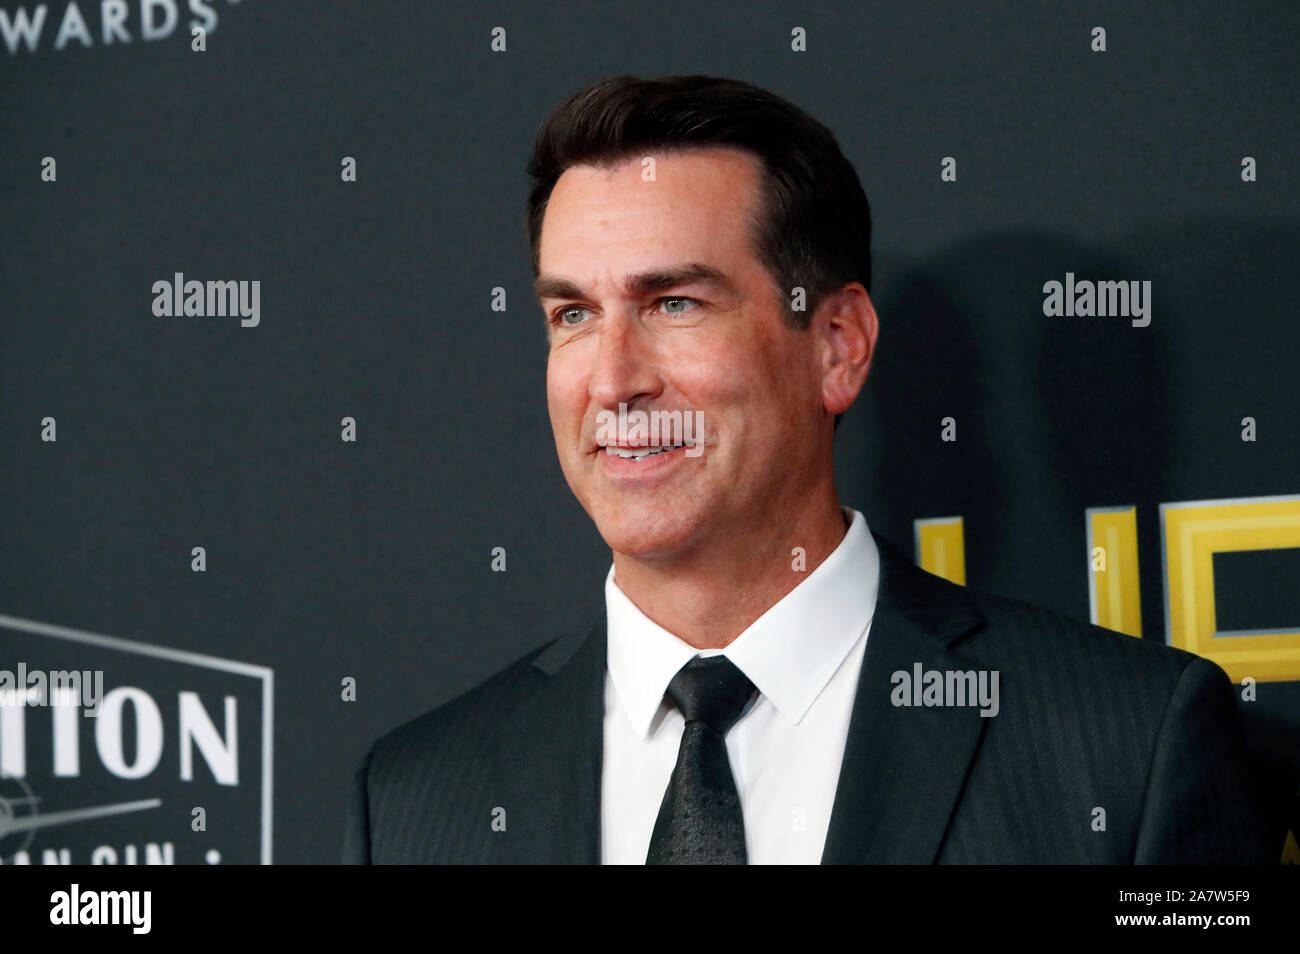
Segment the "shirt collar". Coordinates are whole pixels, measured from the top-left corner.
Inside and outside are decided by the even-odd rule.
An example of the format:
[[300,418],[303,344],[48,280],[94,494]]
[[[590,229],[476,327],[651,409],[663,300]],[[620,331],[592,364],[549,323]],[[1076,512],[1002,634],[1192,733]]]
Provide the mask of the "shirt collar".
[[[788,721],[798,725],[850,651],[874,614],[879,578],[879,553],[862,513],[850,508],[841,508],[850,525],[843,540],[817,568],[721,651],[739,668]],[[616,691],[639,736],[646,739],[672,677],[694,656],[718,654],[716,650],[701,652],[649,619],[617,586],[612,564],[605,581],[608,668]]]

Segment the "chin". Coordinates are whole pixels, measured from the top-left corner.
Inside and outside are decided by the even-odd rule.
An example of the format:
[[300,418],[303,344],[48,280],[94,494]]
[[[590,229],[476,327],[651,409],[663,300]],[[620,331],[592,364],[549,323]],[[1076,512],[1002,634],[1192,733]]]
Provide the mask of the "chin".
[[684,520],[682,514],[674,514],[668,518],[660,512],[648,513],[640,517],[625,510],[615,513],[605,520],[597,521],[598,530],[608,546],[616,552],[637,557],[650,557],[667,554],[682,547],[695,536],[696,527]]

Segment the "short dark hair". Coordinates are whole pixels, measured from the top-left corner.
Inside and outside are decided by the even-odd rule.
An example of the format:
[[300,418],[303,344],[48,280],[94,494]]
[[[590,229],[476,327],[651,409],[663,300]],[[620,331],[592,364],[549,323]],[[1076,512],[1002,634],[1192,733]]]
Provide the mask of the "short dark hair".
[[[577,164],[608,166],[658,151],[727,147],[743,149],[759,160],[764,185],[757,222],[753,223],[756,255],[768,268],[783,302],[787,324],[806,330],[816,309],[826,295],[855,280],[871,290],[870,208],[859,179],[828,128],[786,100],[743,81],[698,75],[648,79],[624,76],[606,78],[570,97],[547,116],[538,132],[527,170],[533,181],[529,199],[528,226],[534,276],[538,273],[541,226],[552,190],[565,169]],[[790,299],[795,286],[805,289],[804,310],[794,311]]]

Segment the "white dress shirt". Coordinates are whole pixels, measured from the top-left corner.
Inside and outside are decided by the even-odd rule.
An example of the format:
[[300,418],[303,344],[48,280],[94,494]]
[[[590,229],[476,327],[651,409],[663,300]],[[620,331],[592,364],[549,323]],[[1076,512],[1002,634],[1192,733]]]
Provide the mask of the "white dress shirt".
[[684,725],[682,715],[663,697],[671,679],[693,656],[725,655],[757,686],[758,695],[727,734],[726,745],[741,804],[750,864],[818,864],[821,859],[844,751],[853,703],[878,589],[879,554],[862,513],[842,507],[850,525],[845,537],[827,559],[724,649],[699,651],[647,618],[617,585],[612,565],[606,579],[607,653],[601,807],[601,857],[604,864],[644,864],[660,806],[676,761]]

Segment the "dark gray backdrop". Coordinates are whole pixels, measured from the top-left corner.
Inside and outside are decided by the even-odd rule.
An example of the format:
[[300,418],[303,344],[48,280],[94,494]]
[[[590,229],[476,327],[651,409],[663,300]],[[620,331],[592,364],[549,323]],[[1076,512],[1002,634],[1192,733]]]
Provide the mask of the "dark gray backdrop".
[[[858,170],[874,209],[879,350],[867,391],[839,428],[840,496],[909,553],[914,518],[963,514],[969,583],[1088,618],[1084,508],[1138,505],[1145,633],[1163,636],[1158,503],[1300,493],[1295,285],[1300,195],[1296,181],[1299,10],[1289,3],[1047,4],[563,3],[215,2],[206,53],[191,52],[185,1],[170,35],[142,40],[140,3],[129,4],[130,44],[103,44],[99,3],[79,3],[94,42],[53,48],[68,3],[3,2],[0,11],[49,9],[36,51],[0,49],[0,614],[273,669],[275,861],[335,861],[350,770],[374,736],[463,690],[597,608],[610,554],[562,481],[546,416],[542,316],[530,296],[523,167],[534,130],[550,106],[602,75],[702,72],[747,79],[789,98],[829,125]],[[1219,606],[1244,628],[1300,622],[1300,550],[1221,564]],[[1153,323],[1042,317],[1042,283],[1066,274],[1153,282]],[[125,821],[39,832],[33,847],[168,839],[185,862],[211,844],[243,845],[258,822],[243,807],[209,817],[207,834]],[[189,278],[261,280],[261,323],[153,316],[151,285],[180,271]],[[1291,796],[1300,767],[1300,683],[1265,683],[1246,714],[1278,800]],[[192,677],[122,665],[115,679],[161,699],[166,751],[140,795],[187,808],[211,797],[178,777],[176,720],[162,700]],[[81,776],[59,779],[34,755],[28,778],[51,810],[114,800],[84,729]],[[0,628],[0,668],[43,651],[41,637]],[[253,770],[262,758],[256,719],[241,728],[239,759]],[[958,443],[940,443],[938,420],[958,417]],[[957,157],[958,182],[939,181],[942,156]],[[358,182],[340,182],[341,157],[357,158]],[[1258,182],[1241,182],[1241,157],[1258,159]],[[357,418],[357,443],[339,441],[342,417]],[[1260,440],[1242,443],[1240,420],[1256,417]],[[792,27],[807,28],[808,52],[790,51]],[[42,156],[57,158],[57,182],[40,181]],[[494,546],[507,548],[508,572],[490,572]],[[191,572],[191,547],[206,547],[207,572]],[[1106,27],[1108,52],[1090,50],[1092,27]],[[508,311],[490,310],[492,287],[507,289]],[[44,417],[57,419],[57,443],[40,440]],[[357,679],[357,701],[340,700],[343,678]],[[506,28],[506,52],[489,49],[495,26]],[[214,717],[224,690],[203,684]]]

